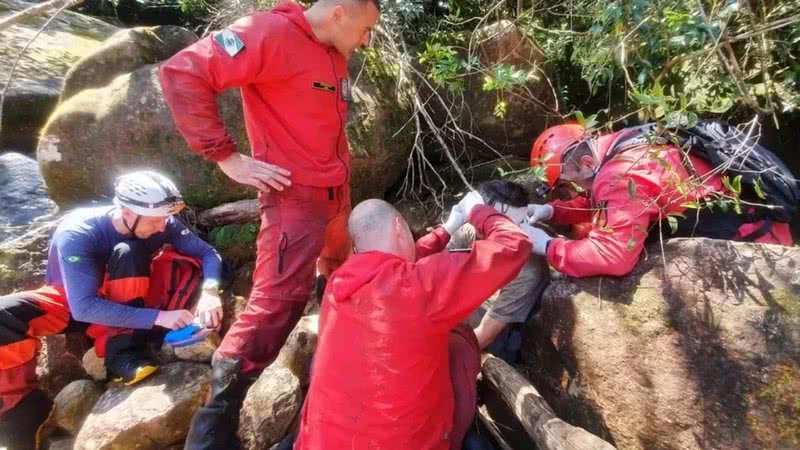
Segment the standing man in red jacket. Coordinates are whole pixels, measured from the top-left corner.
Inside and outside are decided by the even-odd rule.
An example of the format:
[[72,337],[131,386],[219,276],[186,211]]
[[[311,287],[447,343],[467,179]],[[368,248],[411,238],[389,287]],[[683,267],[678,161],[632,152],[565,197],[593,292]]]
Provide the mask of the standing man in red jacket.
[[[379,15],[379,0],[319,0],[305,12],[297,3],[286,2],[269,11],[246,16],[223,30],[206,37],[173,56],[160,68],[161,85],[177,126],[192,149],[207,160],[217,162],[221,170],[233,180],[260,189],[261,227],[258,238],[254,284],[247,307],[225,336],[212,361],[213,377],[211,400],[196,413],[186,444],[187,449],[235,449],[238,412],[249,380],[275,359],[289,333],[301,316],[312,289],[315,263],[319,257],[319,271],[325,276],[344,260],[350,249],[345,226],[350,209],[349,196],[350,156],[345,133],[348,103],[352,99],[346,61],[356,49],[367,46]],[[229,88],[240,88],[247,132],[252,149],[252,158],[238,153],[217,112],[216,95]]]
[[[548,221],[562,225],[589,224],[588,231],[580,239],[552,238],[539,228],[535,228],[534,253],[545,256],[550,265],[560,272],[575,277],[602,275],[624,276],[635,267],[650,232],[658,233],[658,223],[671,215],[683,213],[690,219],[698,214],[686,211],[686,204],[726,193],[721,176],[709,162],[690,154],[686,164],[682,150],[670,143],[657,145],[651,138],[635,142],[631,137],[635,130],[627,129],[598,136],[587,135],[583,127],[577,124],[564,124],[547,129],[534,142],[530,165],[543,165],[548,185],[558,191],[583,191],[569,201],[556,200],[546,205],[529,205],[528,212],[530,222]],[[765,243],[793,245],[788,223],[749,218],[750,214],[716,214],[713,218],[701,211],[696,223],[687,227],[692,235]]]
[[[483,204],[479,193],[467,194],[459,205],[468,221],[485,239],[472,243],[471,252],[444,252],[450,236],[445,227],[438,228],[415,244],[407,223],[390,204],[376,198],[360,203],[350,216],[349,225],[355,253],[329,280],[322,304],[319,345],[315,355],[314,372],[302,416],[296,450],[334,450],[371,449],[394,450],[458,450],[474,415],[475,381],[480,366],[477,342],[471,330],[455,339],[471,338],[473,351],[456,341],[458,355],[453,354],[453,328],[465,319],[491,294],[514,278],[531,255],[531,244],[526,234],[506,216]],[[463,359],[474,359],[476,368],[467,383],[451,380]],[[467,386],[472,389],[471,404],[459,401],[459,396],[468,397]],[[472,413],[465,415],[466,420],[454,416],[470,408]]]

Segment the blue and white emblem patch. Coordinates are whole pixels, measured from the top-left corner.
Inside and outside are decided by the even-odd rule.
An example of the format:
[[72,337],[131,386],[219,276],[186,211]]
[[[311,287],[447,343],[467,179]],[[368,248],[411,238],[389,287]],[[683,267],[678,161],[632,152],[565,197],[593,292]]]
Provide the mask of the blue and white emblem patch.
[[215,35],[215,39],[219,45],[223,48],[228,55],[232,57],[239,53],[245,47],[243,42],[241,40],[235,33],[228,29],[224,29]]

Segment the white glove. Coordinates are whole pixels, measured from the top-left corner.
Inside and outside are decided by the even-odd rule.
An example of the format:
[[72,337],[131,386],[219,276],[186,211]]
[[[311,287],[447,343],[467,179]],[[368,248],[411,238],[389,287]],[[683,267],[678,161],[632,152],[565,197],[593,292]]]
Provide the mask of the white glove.
[[532,253],[541,256],[545,256],[548,242],[553,239],[545,231],[529,224],[523,224],[519,226],[528,236],[533,245]]
[[548,204],[529,204],[527,208],[528,223],[533,224],[544,221],[547,221],[552,218],[554,212],[554,208]]
[[467,217],[462,208],[460,204],[456,204],[451,208],[451,212],[443,226],[452,237],[458,229],[466,223]]
[[466,194],[458,204],[462,209],[466,217],[468,218],[474,206],[480,204],[484,204],[482,196],[476,191],[471,191]]

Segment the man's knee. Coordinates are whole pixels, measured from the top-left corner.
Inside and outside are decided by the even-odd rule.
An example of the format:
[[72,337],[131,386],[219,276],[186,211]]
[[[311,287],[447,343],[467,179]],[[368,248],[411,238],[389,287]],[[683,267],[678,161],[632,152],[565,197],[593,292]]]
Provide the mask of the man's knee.
[[33,302],[18,294],[13,294],[0,297],[0,345],[7,345],[25,339],[31,321],[36,318],[44,315],[45,311]]

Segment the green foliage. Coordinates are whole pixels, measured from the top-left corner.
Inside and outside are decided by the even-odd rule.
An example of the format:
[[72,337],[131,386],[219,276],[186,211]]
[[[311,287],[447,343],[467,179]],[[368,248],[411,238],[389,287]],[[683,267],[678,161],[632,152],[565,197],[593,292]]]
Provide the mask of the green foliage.
[[[691,122],[697,114],[719,114],[730,112],[738,104],[763,112],[784,112],[800,109],[800,66],[798,62],[800,43],[800,26],[796,16],[800,9],[800,1],[771,2],[723,0],[716,2],[685,2],[674,0],[580,0],[573,2],[542,2],[524,18],[524,29],[541,44],[549,60],[566,70],[578,72],[590,96],[606,96],[623,88],[629,95],[621,102],[609,102],[619,115],[641,107],[640,120],[667,120],[674,111],[691,112],[678,118]],[[581,87],[573,82],[560,90],[567,104],[583,102]]]
[[467,66],[467,62],[460,57],[454,47],[430,42],[425,44],[425,50],[419,54],[418,61],[429,69],[428,75],[438,87],[446,87],[451,93],[461,93],[464,89],[463,71]]

